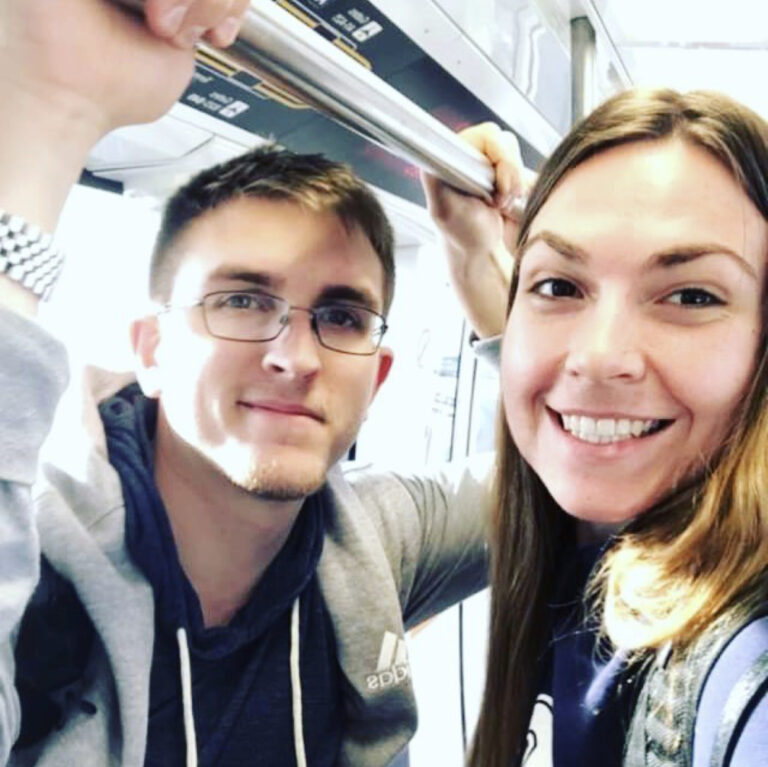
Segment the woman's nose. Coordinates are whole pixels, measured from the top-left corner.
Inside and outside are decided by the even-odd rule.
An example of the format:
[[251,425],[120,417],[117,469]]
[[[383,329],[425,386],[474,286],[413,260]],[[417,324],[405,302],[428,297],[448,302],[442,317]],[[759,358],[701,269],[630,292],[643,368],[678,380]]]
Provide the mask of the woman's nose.
[[619,295],[601,297],[577,320],[570,337],[570,345],[566,362],[566,370],[569,374],[597,381],[623,380],[628,382],[639,380],[646,374],[646,360],[643,344],[642,321],[633,318],[626,299]]

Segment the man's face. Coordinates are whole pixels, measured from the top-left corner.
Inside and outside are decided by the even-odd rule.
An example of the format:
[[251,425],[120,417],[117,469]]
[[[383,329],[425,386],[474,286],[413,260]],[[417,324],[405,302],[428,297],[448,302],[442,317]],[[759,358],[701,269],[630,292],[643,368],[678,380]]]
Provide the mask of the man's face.
[[[322,347],[311,327],[310,315],[299,311],[291,313],[289,324],[276,339],[264,342],[231,341],[213,337],[207,332],[201,307],[174,310],[147,321],[137,343],[144,365],[153,371],[153,394],[160,398],[161,424],[167,423],[173,445],[188,455],[200,454],[237,485],[267,499],[298,499],[314,491],[324,482],[327,469],[340,459],[354,440],[371,401],[391,366],[392,352],[383,348],[371,356],[353,356]],[[384,269],[368,238],[357,228],[348,231],[336,214],[312,212],[293,202],[243,198],[218,206],[190,224],[175,244],[180,256],[170,302],[172,306],[189,306],[210,292],[259,288],[300,307],[314,308],[336,299],[383,312]]]

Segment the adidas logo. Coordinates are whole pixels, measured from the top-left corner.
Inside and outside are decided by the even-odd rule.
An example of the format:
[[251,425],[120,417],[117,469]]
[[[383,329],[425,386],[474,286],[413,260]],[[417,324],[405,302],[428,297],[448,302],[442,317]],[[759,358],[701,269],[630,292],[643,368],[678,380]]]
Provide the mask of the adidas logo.
[[408,663],[406,641],[393,633],[386,631],[383,638],[378,661],[375,673],[366,676],[366,684],[370,691],[381,690],[399,685],[410,676],[410,667]]

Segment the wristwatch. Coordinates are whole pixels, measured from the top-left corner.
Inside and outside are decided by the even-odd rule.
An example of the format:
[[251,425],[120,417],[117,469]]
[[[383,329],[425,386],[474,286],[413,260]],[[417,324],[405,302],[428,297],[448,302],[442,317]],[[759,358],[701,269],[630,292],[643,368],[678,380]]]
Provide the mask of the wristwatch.
[[0,210],[0,273],[21,284],[43,300],[47,300],[63,265],[63,255],[54,244],[52,236],[44,232],[21,217]]

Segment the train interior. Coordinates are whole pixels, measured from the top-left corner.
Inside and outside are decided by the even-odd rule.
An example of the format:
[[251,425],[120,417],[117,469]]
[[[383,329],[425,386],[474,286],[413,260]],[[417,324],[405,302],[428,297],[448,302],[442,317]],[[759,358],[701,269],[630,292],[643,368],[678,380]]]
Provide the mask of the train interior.
[[[62,280],[44,315],[65,340],[75,361],[116,369],[132,367],[127,328],[130,318],[144,311],[148,260],[164,197],[192,173],[270,139],[296,151],[323,153],[352,165],[378,193],[396,228],[398,282],[387,341],[396,351],[396,367],[372,409],[354,448],[354,460],[419,464],[452,460],[492,447],[497,400],[496,370],[473,355],[469,334],[451,290],[435,232],[426,213],[416,164],[307,106],[296,94],[210,51],[201,51],[193,81],[168,115],[154,124],[124,129],[108,136],[93,150],[80,182],[69,201],[58,232],[59,242],[70,255]],[[526,165],[534,171],[577,117],[611,94],[628,86],[665,85],[684,90],[703,88],[723,90],[768,117],[768,91],[759,85],[768,66],[768,5],[754,0],[733,0],[729,3],[644,0],[451,0],[253,0],[273,6],[345,56],[453,131],[489,119],[517,133]],[[408,650],[420,711],[420,728],[403,764],[459,767],[477,715],[483,683],[488,598],[482,593],[419,628],[408,637]],[[527,764],[548,765],[546,705],[539,713],[540,746]]]

